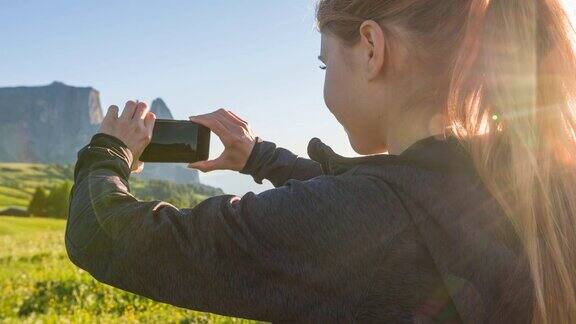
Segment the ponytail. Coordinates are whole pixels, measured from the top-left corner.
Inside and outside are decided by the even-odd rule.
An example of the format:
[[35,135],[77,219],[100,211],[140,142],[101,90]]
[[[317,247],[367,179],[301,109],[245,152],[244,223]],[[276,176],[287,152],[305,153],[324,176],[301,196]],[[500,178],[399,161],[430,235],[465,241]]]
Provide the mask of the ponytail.
[[570,39],[574,32],[567,15],[558,0],[474,0],[471,4],[463,41],[456,56],[448,105],[448,119],[459,137],[472,136],[478,140],[471,142],[469,148],[478,171],[486,186],[503,207],[523,243],[533,280],[534,292],[533,323],[576,323],[576,188],[576,153],[575,136],[576,62],[575,51]]

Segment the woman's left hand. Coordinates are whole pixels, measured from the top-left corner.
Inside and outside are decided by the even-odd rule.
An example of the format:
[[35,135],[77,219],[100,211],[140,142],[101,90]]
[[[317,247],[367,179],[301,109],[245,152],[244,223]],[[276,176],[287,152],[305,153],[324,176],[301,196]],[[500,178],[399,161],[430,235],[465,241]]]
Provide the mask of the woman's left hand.
[[138,173],[142,171],[144,166],[143,162],[139,161],[140,156],[151,140],[154,125],[156,118],[155,114],[149,111],[147,104],[142,102],[127,101],[122,114],[118,117],[119,108],[114,105],[110,106],[100,128],[99,132],[114,136],[122,141],[130,150],[133,156],[133,162],[130,168],[133,173]]

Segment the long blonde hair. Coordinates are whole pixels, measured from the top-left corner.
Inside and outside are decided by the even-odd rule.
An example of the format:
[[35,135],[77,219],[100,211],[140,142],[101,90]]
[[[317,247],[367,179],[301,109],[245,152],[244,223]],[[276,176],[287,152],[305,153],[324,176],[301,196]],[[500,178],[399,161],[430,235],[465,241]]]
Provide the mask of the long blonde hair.
[[359,25],[367,19],[377,21],[386,29],[387,24],[401,24],[412,36],[409,41],[420,57],[446,74],[447,86],[443,95],[445,123],[456,137],[470,139],[468,148],[481,179],[506,213],[523,243],[532,278],[534,292],[533,323],[576,323],[576,109],[576,76],[575,33],[565,9],[558,0],[320,0],[315,8],[319,31],[332,33],[348,44],[354,44],[359,38]]

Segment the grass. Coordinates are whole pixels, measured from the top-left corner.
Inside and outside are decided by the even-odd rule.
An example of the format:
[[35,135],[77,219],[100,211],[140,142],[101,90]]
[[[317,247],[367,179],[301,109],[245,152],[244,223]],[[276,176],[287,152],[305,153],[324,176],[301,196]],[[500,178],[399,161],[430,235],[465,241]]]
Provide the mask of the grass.
[[63,243],[65,220],[38,218],[24,218],[0,216],[0,323],[115,323],[119,322],[154,323],[258,323],[253,321],[238,319],[183,309],[160,303],[99,283],[84,271],[76,267],[68,260]]
[[[47,232],[49,233],[54,232],[64,232],[65,221],[46,218],[35,218],[13,217],[8,217],[0,216],[0,236],[12,235],[16,238],[20,238],[36,234],[41,235]],[[0,256],[5,252],[0,251]]]
[[36,163],[0,163],[0,209],[11,207],[26,208],[37,186],[43,185],[47,186],[51,186],[67,179],[71,179],[73,170],[71,165],[44,164]]

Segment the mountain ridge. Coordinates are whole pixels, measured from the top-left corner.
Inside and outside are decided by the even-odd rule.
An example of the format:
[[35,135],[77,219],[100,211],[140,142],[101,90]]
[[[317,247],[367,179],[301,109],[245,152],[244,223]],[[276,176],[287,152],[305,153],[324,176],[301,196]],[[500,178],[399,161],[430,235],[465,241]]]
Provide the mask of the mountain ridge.
[[[47,85],[41,86],[24,86],[0,87],[0,162],[41,163],[50,163],[73,164],[77,158],[76,154],[82,147],[88,143],[93,135],[97,133],[104,116],[100,101],[100,92],[91,86],[71,86],[59,81],[55,81]],[[166,180],[178,183],[200,183],[198,171],[185,168],[183,164],[146,163],[143,173],[135,174],[137,178]],[[151,111],[166,119],[173,119],[173,115],[165,103],[160,97],[152,102]]]

